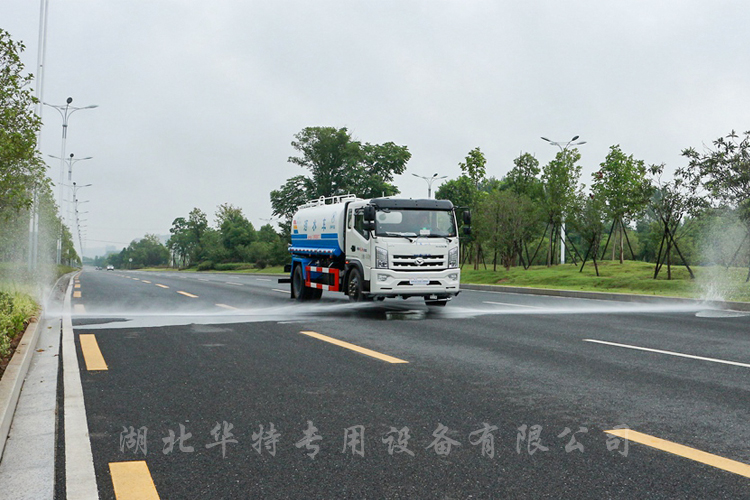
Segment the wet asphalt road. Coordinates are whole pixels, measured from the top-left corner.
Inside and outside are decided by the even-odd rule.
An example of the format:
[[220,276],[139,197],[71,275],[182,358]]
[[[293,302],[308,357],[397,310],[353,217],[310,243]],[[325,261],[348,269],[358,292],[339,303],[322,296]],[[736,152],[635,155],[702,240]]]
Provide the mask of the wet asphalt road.
[[[115,498],[109,464],[145,460],[160,498],[667,498],[748,498],[750,479],[694,460],[605,434],[618,426],[750,465],[750,316],[704,313],[681,306],[647,305],[475,291],[465,291],[444,309],[434,311],[415,300],[350,305],[343,295],[325,293],[321,303],[300,305],[289,300],[287,287],[272,278],[248,275],[87,271],[80,276],[81,297],[73,299],[75,334],[94,334],[109,370],[88,372],[79,346],[79,360],[98,488],[102,498]],[[393,364],[299,332],[313,332],[406,361]],[[699,359],[590,341],[600,341],[712,359]]]

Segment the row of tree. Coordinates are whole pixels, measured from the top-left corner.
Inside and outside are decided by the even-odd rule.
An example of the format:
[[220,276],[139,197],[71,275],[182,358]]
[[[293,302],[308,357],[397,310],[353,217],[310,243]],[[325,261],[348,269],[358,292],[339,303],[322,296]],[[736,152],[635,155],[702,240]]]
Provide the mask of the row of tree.
[[32,213],[37,215],[39,232],[37,256],[39,264],[50,264],[56,261],[58,235],[62,234],[62,262],[71,264],[79,262],[70,233],[62,224],[52,191],[50,179],[46,176],[46,167],[37,148],[37,139],[42,123],[34,109],[38,102],[29,89],[34,77],[25,73],[20,55],[25,48],[22,43],[14,41],[7,31],[0,29],[0,236],[0,262],[25,261],[29,255],[29,230]]
[[[664,179],[664,165],[646,165],[614,145],[593,176],[588,193],[581,181],[580,153],[575,149],[563,149],[543,168],[532,155],[525,153],[515,159],[513,168],[501,179],[485,177],[485,159],[479,148],[474,149],[460,165],[463,175],[446,183],[437,190],[437,197],[449,199],[456,205],[470,208],[475,213],[474,236],[469,254],[476,267],[489,254],[494,265],[499,262],[507,268],[514,265],[556,264],[558,242],[566,241],[571,260],[582,262],[602,260],[608,247],[612,252],[612,258],[622,262],[625,256],[655,263],[655,278],[666,263],[669,278],[673,261],[684,264],[692,276],[689,261],[703,264],[750,265],[750,133],[732,134],[714,141],[713,146],[701,154],[691,148],[682,151],[689,164],[677,170],[669,180]],[[538,253],[544,245],[547,252]]]
[[[687,148],[683,153],[689,164],[664,181],[664,165],[649,166],[613,145],[592,177],[588,192],[582,182],[579,150],[564,148],[544,167],[533,155],[524,153],[514,160],[514,165],[503,178],[487,177],[486,158],[480,149],[475,147],[459,165],[463,175],[442,184],[435,195],[474,213],[474,230],[463,253],[475,267],[488,262],[508,268],[515,265],[558,264],[559,242],[564,241],[570,260],[583,266],[590,260],[596,268],[609,249],[612,260],[637,259],[655,263],[655,278],[665,263],[670,277],[672,263],[696,263],[750,264],[750,182],[749,177],[750,133],[741,137],[733,133],[714,142],[714,148],[702,153]],[[206,214],[198,208],[174,220],[166,247],[153,235],[132,243],[110,262],[136,267],[169,263],[178,267],[220,268],[247,262],[259,267],[285,264],[288,260],[289,222],[298,205],[317,197],[353,193],[363,197],[390,196],[400,192],[393,182],[394,176],[403,173],[410,155],[406,147],[388,143],[377,145],[356,141],[345,128],[309,127],[297,134],[291,145],[300,153],[288,160],[309,170],[310,176],[296,175],[270,194],[274,214],[282,219],[280,234],[269,224],[256,231],[240,209],[227,203],[219,206],[212,227]]]

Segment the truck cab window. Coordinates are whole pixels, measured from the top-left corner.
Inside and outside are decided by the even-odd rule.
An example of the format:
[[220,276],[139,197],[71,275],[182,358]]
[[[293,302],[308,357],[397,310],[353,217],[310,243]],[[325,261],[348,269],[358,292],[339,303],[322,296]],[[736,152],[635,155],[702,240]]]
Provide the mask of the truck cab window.
[[354,229],[364,237],[364,238],[369,240],[369,232],[364,230],[364,210],[357,210],[354,215]]

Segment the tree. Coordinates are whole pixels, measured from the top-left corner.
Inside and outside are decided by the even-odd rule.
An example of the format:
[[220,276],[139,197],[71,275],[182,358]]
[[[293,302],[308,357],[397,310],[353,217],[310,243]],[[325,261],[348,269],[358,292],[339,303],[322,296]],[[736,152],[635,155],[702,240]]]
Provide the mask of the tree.
[[591,193],[588,197],[580,196],[576,208],[577,213],[573,220],[573,226],[586,244],[587,249],[579,272],[582,272],[588,258],[591,257],[594,263],[596,275],[599,276],[599,271],[596,257],[599,247],[602,234],[604,230],[604,223],[603,219],[604,211],[604,201],[598,198]]
[[189,214],[187,219],[180,217],[175,219],[170,230],[171,236],[167,243],[167,247],[171,251],[178,266],[183,267],[188,267],[194,263],[200,262],[204,257],[204,242],[202,240],[205,234],[209,229],[206,214],[196,207]]
[[33,111],[33,106],[37,101],[28,88],[33,79],[33,75],[23,75],[24,67],[20,59],[20,54],[25,48],[22,43],[13,41],[8,32],[0,28],[0,212],[6,217],[9,212],[19,210],[30,206],[32,202],[32,192],[36,185],[44,182],[44,165],[36,149],[36,136],[41,126],[41,120]]
[[476,235],[483,243],[487,249],[493,251],[493,270],[496,270],[497,258],[499,254],[503,266],[508,269],[513,265],[517,256],[523,261],[522,250],[525,242],[529,239],[534,222],[535,209],[531,201],[527,196],[517,194],[509,190],[494,190],[477,206],[477,214],[473,223]]
[[[643,161],[634,159],[633,155],[627,156],[623,153],[618,145],[613,145],[603,163],[599,164],[601,169],[593,174],[592,192],[597,199],[604,202],[606,213],[613,222],[611,230],[616,230],[619,237],[618,251],[620,263],[624,261],[624,241],[627,237],[625,230],[627,223],[642,214],[648,203],[651,192],[651,185],[646,175],[647,171]],[[633,254],[631,247],[631,258],[635,258]]]
[[676,250],[682,259],[691,277],[695,277],[678,245],[675,236],[684,216],[696,207],[695,186],[685,180],[682,169],[677,171],[673,179],[669,181],[663,181],[664,165],[651,165],[650,172],[654,179],[655,188],[652,193],[650,207],[655,215],[662,230],[662,236],[656,260],[654,279],[657,278],[664,261],[666,261],[668,277],[671,281],[672,248]]
[[539,167],[539,161],[532,155],[528,153],[523,153],[513,160],[514,166],[505,177],[508,188],[517,194],[524,195],[535,201],[540,198],[542,193],[542,184],[538,177],[542,170]]
[[[547,256],[547,266],[553,265],[554,257],[555,243],[559,237],[562,225],[568,215],[572,213],[577,199],[581,196],[580,192],[579,181],[581,173],[581,166],[577,164],[581,156],[576,148],[570,150],[564,149],[557,153],[556,157],[547,164],[542,171],[542,202],[546,216],[547,227],[542,238],[540,245],[549,228],[550,234]],[[540,247],[534,254],[533,260]]]
[[273,215],[281,217],[288,223],[298,206],[308,200],[352,193],[364,197],[391,196],[399,193],[399,189],[392,183],[394,176],[403,173],[411,156],[406,146],[399,146],[389,142],[379,145],[359,142],[353,138],[346,128],[337,129],[333,127],[309,127],[296,134],[292,146],[301,154],[289,158],[289,162],[296,164],[310,171],[312,177],[296,176],[291,178],[278,190],[272,191],[271,196]]
[[216,215],[216,222],[222,244],[228,255],[228,260],[236,262],[242,261],[242,257],[239,252],[239,249],[244,246],[249,246],[256,238],[256,232],[252,224],[244,215],[241,208],[235,207],[230,204],[226,203],[219,206]]
[[[701,185],[705,188],[714,204],[727,206],[735,210],[739,218],[745,226],[747,236],[750,236],[750,131],[743,133],[741,137],[733,130],[730,134],[713,141],[713,149],[709,148],[703,153],[699,153],[693,148],[685,149],[681,154],[689,159],[689,166],[684,171],[686,175],[692,182],[694,186]],[[750,264],[749,262],[746,282],[750,281]],[[747,254],[750,258],[750,249]]]
[[459,166],[464,174],[471,179],[477,189],[479,188],[479,184],[484,178],[486,174],[486,158],[478,146],[469,152],[464,162],[460,162]]

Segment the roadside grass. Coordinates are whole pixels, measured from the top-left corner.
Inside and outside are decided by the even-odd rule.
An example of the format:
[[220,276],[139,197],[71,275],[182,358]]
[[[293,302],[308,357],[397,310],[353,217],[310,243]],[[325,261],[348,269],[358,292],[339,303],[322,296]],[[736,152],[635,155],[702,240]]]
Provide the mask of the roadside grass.
[[595,267],[589,262],[580,273],[580,265],[567,264],[548,267],[544,266],[533,266],[526,271],[521,267],[515,267],[507,271],[500,266],[495,272],[489,264],[485,270],[483,265],[476,271],[468,265],[464,265],[461,278],[463,283],[504,285],[508,286],[651,295],[736,301],[750,301],[750,284],[745,283],[747,269],[737,268],[725,269],[719,266],[702,267],[698,266],[690,266],[697,278],[691,279],[685,266],[672,266],[672,279],[668,281],[666,266],[662,267],[658,278],[653,280],[655,264],[636,261],[625,261],[622,265],[617,261],[598,262],[600,276],[596,276]]

